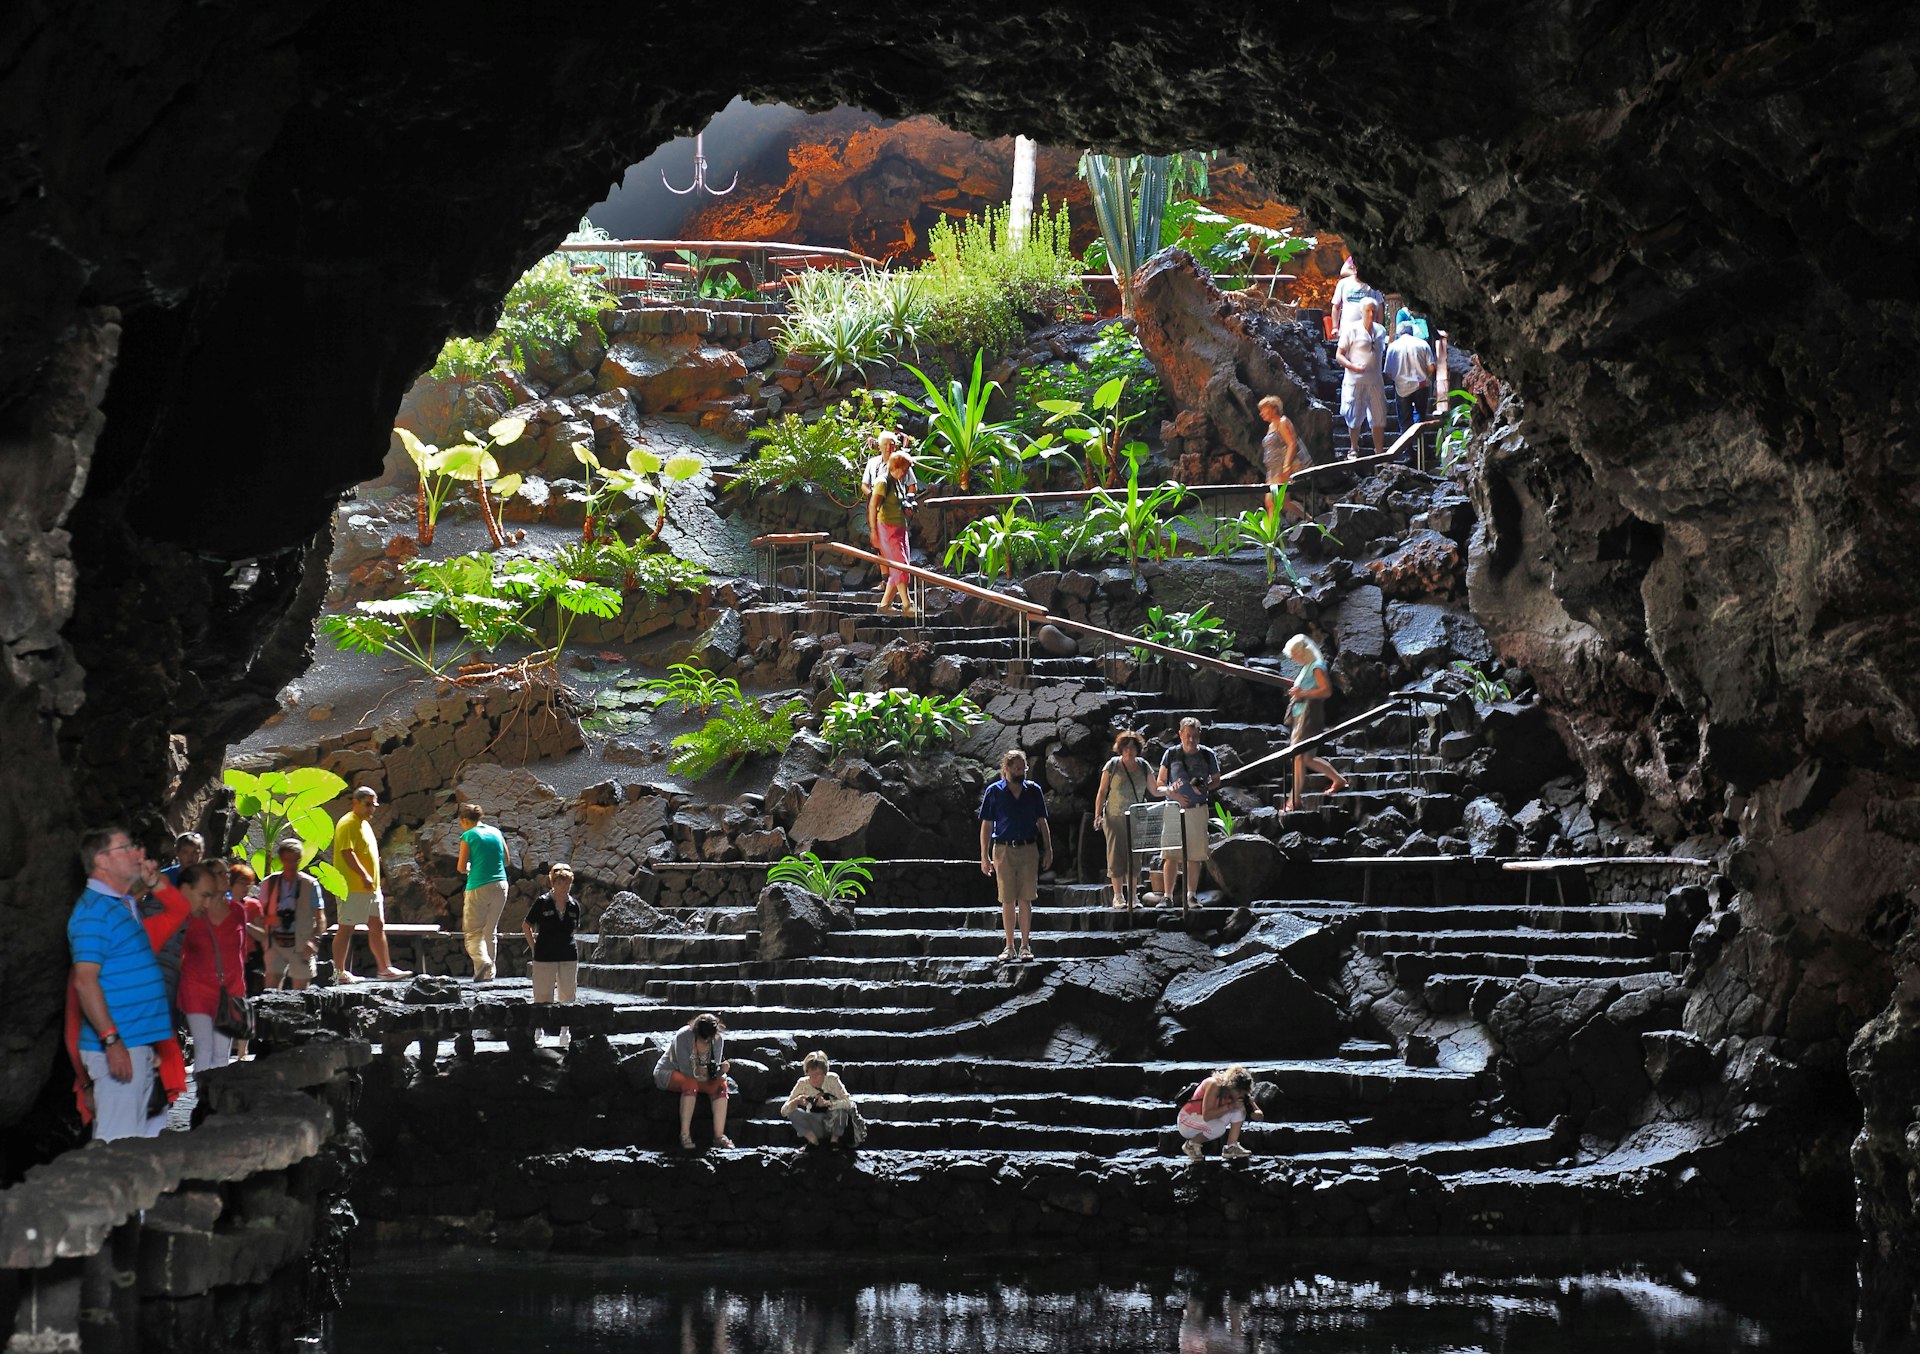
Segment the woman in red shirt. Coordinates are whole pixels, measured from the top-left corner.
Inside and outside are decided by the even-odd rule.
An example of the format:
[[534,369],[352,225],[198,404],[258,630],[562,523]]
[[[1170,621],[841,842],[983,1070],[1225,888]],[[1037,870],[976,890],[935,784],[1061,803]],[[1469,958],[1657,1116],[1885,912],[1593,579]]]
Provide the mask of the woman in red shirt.
[[214,1019],[222,989],[245,999],[246,916],[244,907],[230,902],[227,893],[228,872],[224,862],[209,861],[186,868],[178,884],[189,900],[193,911],[185,925],[178,1004],[187,1021],[194,1050],[193,1070],[196,1078],[211,1068],[223,1067],[231,1060],[232,1040],[215,1028]]

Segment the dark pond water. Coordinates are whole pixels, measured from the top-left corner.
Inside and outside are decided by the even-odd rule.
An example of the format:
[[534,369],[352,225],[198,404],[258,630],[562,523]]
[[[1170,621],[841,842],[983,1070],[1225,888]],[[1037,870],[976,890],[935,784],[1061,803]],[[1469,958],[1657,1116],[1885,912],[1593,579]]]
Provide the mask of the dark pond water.
[[1850,1347],[1854,1247],[1838,1237],[1614,1238],[1590,1244],[1430,1242],[1421,1247],[1346,1249],[1324,1243],[1289,1251],[1153,1257],[982,1255],[799,1258],[750,1254],[608,1259],[356,1247],[348,1300],[305,1345],[338,1354],[410,1351],[504,1354],[672,1351],[676,1354],[842,1354],[858,1350],[995,1354],[1000,1351],[1342,1354],[1585,1354],[1686,1354],[1745,1350],[1838,1351]]

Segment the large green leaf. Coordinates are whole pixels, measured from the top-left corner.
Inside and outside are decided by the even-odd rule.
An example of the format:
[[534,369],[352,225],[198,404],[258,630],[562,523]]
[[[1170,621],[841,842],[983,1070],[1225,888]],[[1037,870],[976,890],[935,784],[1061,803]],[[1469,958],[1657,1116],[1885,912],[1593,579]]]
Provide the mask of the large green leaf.
[[523,482],[523,476],[516,473],[503,476],[494,481],[491,487],[494,494],[502,499],[510,498],[516,493]]
[[338,899],[343,899],[352,890],[343,873],[334,865],[326,862],[314,861],[306,867],[323,889]]
[[331,843],[334,826],[333,820],[324,810],[316,806],[304,806],[295,809],[288,815],[288,829],[302,840],[303,845],[302,866],[320,850]]
[[514,417],[498,420],[489,429],[489,436],[496,445],[508,445],[516,441],[524,434],[527,424],[526,419]]
[[319,767],[302,767],[285,773],[286,789],[291,798],[288,808],[302,808],[327,803],[345,793],[348,788],[347,782],[335,773]]
[[634,447],[626,457],[628,468],[638,475],[650,475],[658,473],[663,463],[661,457],[650,449],[645,447]]
[[679,452],[668,458],[664,463],[663,472],[669,481],[682,482],[697,476],[705,467],[705,462],[698,454],[690,452]]

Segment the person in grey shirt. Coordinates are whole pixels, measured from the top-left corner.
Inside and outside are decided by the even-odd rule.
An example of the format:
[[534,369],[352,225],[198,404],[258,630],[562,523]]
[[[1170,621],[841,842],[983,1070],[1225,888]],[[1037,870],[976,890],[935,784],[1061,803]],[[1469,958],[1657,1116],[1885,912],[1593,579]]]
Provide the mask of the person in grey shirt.
[[697,1096],[705,1093],[712,1104],[714,1147],[730,1150],[734,1145],[725,1134],[729,1088],[726,1074],[730,1066],[724,1055],[724,1025],[713,1014],[700,1014],[679,1030],[655,1067],[656,1086],[679,1095],[680,1146],[692,1151],[691,1125]]

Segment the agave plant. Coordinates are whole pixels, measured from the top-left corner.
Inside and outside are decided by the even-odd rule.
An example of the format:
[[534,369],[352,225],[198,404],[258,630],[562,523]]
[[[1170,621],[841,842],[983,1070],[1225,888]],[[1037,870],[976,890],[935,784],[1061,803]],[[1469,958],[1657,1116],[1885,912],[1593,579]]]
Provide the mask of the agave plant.
[[926,284],[916,273],[871,269],[862,274],[859,291],[871,313],[881,322],[887,342],[898,347],[909,347],[916,341],[929,309]]
[[1206,157],[1193,155],[1123,157],[1088,153],[1081,158],[1080,173],[1087,180],[1105,251],[1107,267],[1121,293],[1123,317],[1134,312],[1133,276],[1162,246],[1163,224],[1176,182],[1197,180],[1204,192]]
[[855,857],[834,861],[824,861],[815,853],[810,851],[786,857],[769,867],[766,878],[768,883],[790,882],[828,901],[846,900],[850,903],[861,897],[872,880],[871,866],[878,862],[873,857]]

